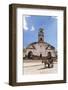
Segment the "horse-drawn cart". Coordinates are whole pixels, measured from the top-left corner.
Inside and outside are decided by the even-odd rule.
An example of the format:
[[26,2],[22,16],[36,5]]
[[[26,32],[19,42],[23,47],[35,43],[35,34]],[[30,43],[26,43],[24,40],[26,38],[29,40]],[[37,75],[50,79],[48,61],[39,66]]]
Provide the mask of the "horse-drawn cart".
[[53,59],[51,55],[51,52],[48,52],[48,54],[45,59],[42,59],[42,63],[44,63],[45,68],[48,67],[48,68],[52,68],[53,66]]

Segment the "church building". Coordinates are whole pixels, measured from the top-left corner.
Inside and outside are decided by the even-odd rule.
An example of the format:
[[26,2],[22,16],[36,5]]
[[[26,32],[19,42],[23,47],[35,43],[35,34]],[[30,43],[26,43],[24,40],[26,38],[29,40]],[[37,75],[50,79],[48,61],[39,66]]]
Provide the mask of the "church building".
[[26,48],[25,52],[22,52],[26,54],[25,55],[24,57],[27,57],[29,59],[40,59],[41,57],[44,58],[47,56],[48,52],[50,52],[52,56],[52,57],[56,58],[57,56],[57,52],[55,48],[55,47],[44,41],[44,29],[42,28],[40,28],[38,32],[38,41],[37,42],[33,42],[29,44]]

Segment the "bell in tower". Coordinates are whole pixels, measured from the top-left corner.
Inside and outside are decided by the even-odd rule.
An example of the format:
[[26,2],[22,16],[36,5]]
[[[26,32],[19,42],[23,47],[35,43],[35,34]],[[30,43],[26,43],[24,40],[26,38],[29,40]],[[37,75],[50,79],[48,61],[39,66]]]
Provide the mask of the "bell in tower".
[[38,34],[38,42],[44,42],[44,29],[42,28],[40,28]]

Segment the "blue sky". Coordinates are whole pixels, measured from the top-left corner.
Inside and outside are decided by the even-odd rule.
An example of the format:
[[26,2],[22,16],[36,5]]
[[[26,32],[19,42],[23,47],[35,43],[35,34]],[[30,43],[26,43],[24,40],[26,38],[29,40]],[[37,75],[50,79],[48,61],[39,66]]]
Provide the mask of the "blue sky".
[[38,31],[40,27],[41,29],[41,26],[44,30],[44,38],[45,42],[47,42],[52,45],[56,48],[57,48],[57,20],[56,16],[37,16],[33,15],[35,16],[31,15],[24,15],[23,18],[23,27],[24,35],[23,33],[24,37],[24,47],[25,47],[29,46],[27,45],[33,42],[39,41],[38,40]]

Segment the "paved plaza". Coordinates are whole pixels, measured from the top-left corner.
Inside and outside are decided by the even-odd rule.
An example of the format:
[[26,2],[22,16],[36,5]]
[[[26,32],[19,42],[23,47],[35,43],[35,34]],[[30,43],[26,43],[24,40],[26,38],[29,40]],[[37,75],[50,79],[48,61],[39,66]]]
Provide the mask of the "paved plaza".
[[30,75],[28,74],[47,74],[51,73],[49,74],[53,73],[57,73],[57,62],[54,62],[54,67],[52,68],[44,68],[44,62],[43,64],[41,60],[33,60],[35,61],[31,60],[25,60],[24,63],[24,72],[22,73]]

